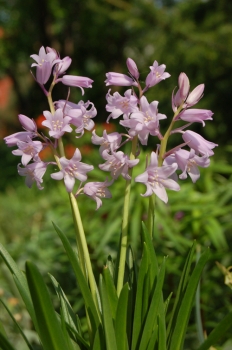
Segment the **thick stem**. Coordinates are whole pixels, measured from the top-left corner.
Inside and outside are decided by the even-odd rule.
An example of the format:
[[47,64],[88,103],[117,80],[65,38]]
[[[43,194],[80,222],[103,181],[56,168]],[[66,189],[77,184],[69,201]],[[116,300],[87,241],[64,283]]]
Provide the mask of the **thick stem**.
[[[126,255],[128,236],[129,216],[129,214],[130,194],[131,190],[131,185],[133,168],[130,168],[128,172],[128,173],[131,178],[130,180],[126,180],[126,184],[124,200],[123,214],[122,227],[121,245],[120,249],[119,268],[118,272],[117,289],[117,293],[119,297],[121,290],[123,286],[125,267]],[[137,136],[133,138],[132,142],[132,146],[130,156],[130,160],[132,160],[136,158],[136,154],[137,144],[138,137]]]

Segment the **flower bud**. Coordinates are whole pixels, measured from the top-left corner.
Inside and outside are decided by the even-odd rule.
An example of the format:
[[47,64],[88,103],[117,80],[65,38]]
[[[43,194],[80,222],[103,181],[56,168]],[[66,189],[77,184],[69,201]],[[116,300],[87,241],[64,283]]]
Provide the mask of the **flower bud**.
[[130,58],[128,58],[126,62],[128,69],[132,76],[137,80],[139,79],[139,73],[136,63]]

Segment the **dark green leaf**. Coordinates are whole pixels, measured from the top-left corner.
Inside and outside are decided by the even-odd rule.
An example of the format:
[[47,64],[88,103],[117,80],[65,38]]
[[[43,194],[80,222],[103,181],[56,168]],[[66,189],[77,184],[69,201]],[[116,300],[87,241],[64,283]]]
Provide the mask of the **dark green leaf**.
[[109,301],[111,310],[112,317],[115,321],[117,305],[118,301],[117,291],[116,291],[113,278],[108,268],[106,266],[103,270],[103,276],[105,283],[106,288]]
[[14,348],[13,347],[4,335],[0,332],[0,345],[2,350],[17,350]]
[[126,333],[127,327],[127,319],[128,299],[129,289],[128,284],[125,284],[122,290],[121,291],[120,296],[118,301],[116,317],[115,324],[115,331],[117,344],[117,348],[121,350],[128,350],[127,331]]
[[49,293],[41,275],[39,271],[35,265],[30,262],[26,262],[26,273],[28,284],[30,291],[36,315],[40,338],[45,350],[63,350],[67,348],[67,345],[62,331],[61,326],[56,315]]

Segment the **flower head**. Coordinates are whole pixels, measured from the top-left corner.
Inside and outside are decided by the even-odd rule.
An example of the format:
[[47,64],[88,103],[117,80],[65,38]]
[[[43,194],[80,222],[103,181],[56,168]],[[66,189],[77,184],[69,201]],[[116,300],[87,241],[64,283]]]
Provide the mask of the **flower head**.
[[50,163],[39,162],[35,162],[25,166],[25,168],[21,168],[19,164],[18,167],[18,172],[20,176],[26,176],[25,183],[30,189],[32,186],[33,182],[36,182],[38,189],[41,190],[44,188],[40,186],[43,181],[43,175],[45,174],[47,166]]
[[133,79],[128,76],[124,74],[112,72],[108,72],[110,73],[106,73],[106,75],[107,79],[105,80],[106,86],[112,85],[119,86],[138,86],[138,83],[133,80]]
[[166,72],[164,72],[166,68],[166,65],[163,64],[159,66],[157,61],[154,61],[153,66],[150,66],[150,72],[147,76],[146,81],[146,86],[144,90],[145,91],[149,89],[151,87],[157,84],[162,80],[164,80],[170,77],[170,74]]
[[97,205],[96,211],[102,204],[102,200],[99,198],[111,198],[112,196],[110,192],[107,187],[111,185],[113,183],[113,179],[112,181],[107,181],[107,180],[104,182],[89,182],[84,185],[83,192],[90,197],[91,197],[96,201]]
[[177,164],[167,165],[161,166],[163,167],[158,167],[158,163],[157,154],[152,151],[150,164],[144,173],[136,177],[134,181],[144,183],[147,187],[147,191],[141,196],[151,196],[154,192],[163,202],[167,203],[168,199],[167,194],[165,188],[167,188],[175,191],[179,191],[180,189],[179,185],[172,179],[167,178],[175,172],[177,168]]
[[188,146],[196,151],[197,154],[206,155],[210,156],[214,154],[215,153],[211,150],[214,148],[219,145],[204,139],[201,135],[190,130],[188,130],[183,133],[182,137],[187,144],[188,142]]
[[46,120],[42,122],[42,124],[50,129],[49,134],[52,137],[58,139],[66,132],[72,132],[72,128],[69,126],[71,118],[67,116],[65,117],[64,117],[62,109],[57,109],[54,114],[48,111],[44,111],[43,114],[45,116]]
[[112,96],[110,93],[111,90],[109,90],[106,96],[107,101],[106,110],[111,113],[107,119],[107,123],[111,118],[115,119],[119,117],[119,116],[123,114],[123,116],[126,120],[129,117],[130,113],[137,111],[138,109],[137,105],[138,101],[137,97],[133,95],[131,88],[124,93],[124,97],[122,96],[117,92],[115,92]]
[[22,156],[22,160],[21,160],[23,165],[26,166],[31,160],[32,159],[37,162],[41,160],[40,159],[38,155],[39,153],[43,148],[43,144],[39,141],[32,141],[29,136],[27,140],[27,142],[21,141],[20,141],[17,143],[18,149],[11,152],[15,155],[18,156]]
[[34,54],[30,56],[38,63],[34,63],[31,65],[32,67],[36,66],[36,79],[38,83],[42,85],[46,83],[50,77],[53,65],[56,63],[57,55],[55,51],[56,50],[47,50],[47,52],[46,52],[44,47],[41,47],[38,55]]
[[56,180],[59,180],[64,179],[64,181],[66,188],[67,192],[72,192],[75,183],[75,179],[77,179],[81,181],[81,182],[86,181],[87,177],[86,173],[90,171],[94,168],[92,165],[90,165],[80,162],[81,158],[81,154],[78,148],[76,150],[72,158],[69,160],[64,157],[60,158],[59,162],[60,160],[61,169],[59,172],[51,174],[51,177]]

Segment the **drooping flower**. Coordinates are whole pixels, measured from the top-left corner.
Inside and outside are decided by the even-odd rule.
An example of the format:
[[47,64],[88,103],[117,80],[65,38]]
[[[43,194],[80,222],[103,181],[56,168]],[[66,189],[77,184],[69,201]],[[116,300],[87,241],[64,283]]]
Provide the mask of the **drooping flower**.
[[120,174],[126,179],[130,179],[131,178],[128,173],[128,169],[134,167],[139,161],[139,159],[130,160],[128,156],[123,153],[122,151],[117,151],[119,152],[113,152],[110,156],[107,152],[103,152],[102,155],[103,155],[105,160],[107,160],[106,163],[102,164],[99,165],[99,168],[104,171],[110,171],[111,175],[113,179],[117,179],[118,178]]
[[101,155],[103,151],[107,150],[112,152],[117,150],[121,143],[122,137],[118,132],[114,132],[107,135],[107,133],[105,129],[103,132],[103,136],[101,137],[97,136],[95,130],[93,130],[91,139],[92,143],[96,145],[100,145],[99,151]]
[[214,148],[218,145],[205,139],[200,135],[190,130],[188,130],[183,133],[182,137],[189,147],[195,150],[197,154],[206,155],[210,156],[214,154],[215,153],[211,150]]
[[7,146],[9,147],[16,146],[19,141],[23,141],[26,142],[28,138],[32,138],[36,136],[35,133],[28,131],[21,131],[23,132],[18,132],[11,135],[5,137],[4,140]]
[[55,65],[53,70],[53,74],[57,76],[59,76],[63,74],[64,74],[71,64],[72,60],[69,56],[67,56],[65,57],[57,63]]
[[56,80],[56,82],[61,82],[65,85],[76,87],[78,87],[81,89],[82,93],[82,95],[84,95],[84,91],[83,88],[92,88],[92,86],[93,80],[87,77],[78,76],[68,75],[64,75],[63,77]]
[[141,196],[150,196],[154,193],[163,201],[167,204],[168,198],[165,188],[167,188],[176,191],[180,191],[180,186],[174,180],[169,178],[176,170],[178,166],[177,164],[168,165],[164,165],[160,168],[158,165],[157,153],[153,152],[152,151],[150,164],[147,168],[145,172],[135,178],[135,181],[143,183],[147,186],[146,192]]
[[86,173],[90,171],[94,168],[92,165],[90,165],[80,162],[81,158],[81,154],[78,148],[76,150],[72,158],[69,160],[64,157],[62,157],[59,159],[61,167],[60,171],[56,173],[52,173],[51,176],[53,179],[58,180],[64,179],[64,181],[66,188],[67,192],[72,192],[75,183],[75,179],[77,179],[81,181],[81,182],[86,181],[87,177]]
[[43,148],[43,144],[39,141],[32,141],[29,136],[28,138],[27,141],[28,142],[20,141],[17,143],[18,149],[11,152],[13,154],[17,156],[22,156],[21,162],[25,167],[31,160],[32,159],[36,162],[40,161],[40,159],[38,155],[39,153]]
[[177,163],[179,168],[182,172],[179,176],[180,179],[186,179],[188,174],[194,183],[198,180],[200,176],[200,172],[198,168],[199,167],[207,168],[210,164],[210,160],[208,156],[209,155],[204,155],[201,157],[196,155],[194,150],[192,148],[189,153],[189,151],[183,149],[179,149],[173,154],[172,154],[166,158],[165,157],[164,164],[170,165],[174,163]]
[[79,103],[78,108],[69,108],[67,112],[67,116],[71,117],[70,123],[78,128],[74,131],[77,133],[81,133],[81,135],[84,133],[84,129],[91,131],[94,128],[95,124],[92,119],[93,118],[97,115],[97,111],[95,107],[92,103],[88,101],[87,103],[80,104]]
[[41,190],[44,188],[40,185],[43,181],[43,179],[42,179],[46,171],[47,165],[50,163],[45,163],[41,161],[40,162],[36,162],[26,165],[26,167],[25,168],[21,168],[19,163],[18,168],[18,172],[20,176],[24,176],[26,177],[25,182],[26,186],[30,188],[32,187],[33,182],[36,182],[36,184],[39,190]]
[[145,96],[142,96],[140,100],[140,111],[131,113],[130,119],[120,121],[120,124],[129,129],[129,135],[133,137],[137,134],[140,141],[143,145],[147,145],[148,138],[149,134],[155,136],[160,135],[159,128],[159,120],[167,118],[164,114],[158,113],[158,102],[154,101],[149,104]]
[[67,116],[64,117],[62,109],[60,109],[60,108],[56,110],[54,114],[53,114],[49,111],[44,111],[43,114],[45,116],[46,120],[42,122],[42,124],[50,129],[49,134],[52,137],[58,139],[66,132],[72,132],[72,127],[71,129],[70,122],[71,118]]
[[107,102],[106,108],[107,112],[111,112],[107,119],[107,123],[111,118],[115,119],[119,117],[122,113],[124,118],[127,119],[131,113],[137,111],[138,109],[137,105],[138,101],[137,97],[133,94],[131,88],[124,93],[124,97],[122,96],[117,92],[115,92],[112,96],[110,93],[111,90],[109,90],[106,96]]
[[112,72],[107,72],[106,75],[107,79],[105,80],[106,86],[112,85],[117,86],[138,86],[138,83],[133,80],[133,79],[128,76],[124,74]]
[[209,110],[201,109],[186,109],[180,113],[175,119],[175,120],[179,120],[180,119],[191,123],[195,122],[199,122],[203,124],[204,127],[205,125],[204,120],[213,120],[212,116],[213,114],[213,112]]
[[107,181],[107,180],[104,182],[89,182],[84,185],[83,192],[87,195],[95,200],[97,204],[97,206],[96,211],[102,204],[102,200],[99,198],[111,198],[112,196],[110,192],[107,187],[108,187],[113,183],[113,179],[112,181]]
[[20,114],[19,113],[18,117],[21,124],[26,131],[32,132],[36,132],[37,130],[37,126],[34,120],[31,119],[24,115]]
[[163,64],[159,66],[157,61],[154,61],[153,66],[150,66],[150,72],[147,76],[146,81],[146,86],[144,90],[143,90],[144,92],[148,90],[151,87],[157,84],[162,80],[164,80],[170,77],[170,74],[166,72],[164,72],[166,68],[166,65]]

